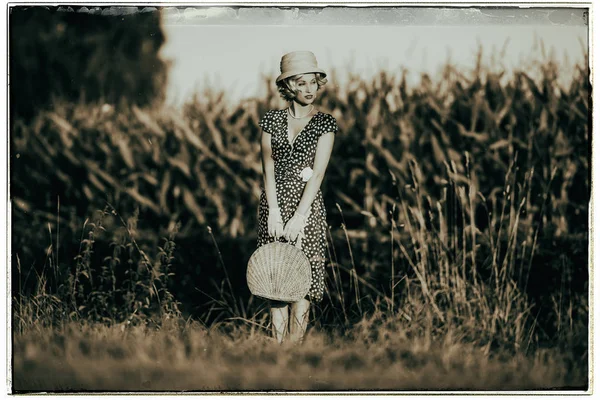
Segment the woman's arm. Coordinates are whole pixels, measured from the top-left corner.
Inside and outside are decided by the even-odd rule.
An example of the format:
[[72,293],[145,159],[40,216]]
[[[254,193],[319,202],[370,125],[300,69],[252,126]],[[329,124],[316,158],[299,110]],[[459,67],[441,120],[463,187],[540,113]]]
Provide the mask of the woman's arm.
[[271,134],[263,130],[261,140],[261,148],[264,186],[268,205],[268,215],[267,228],[269,235],[276,238],[280,237],[283,233],[284,228],[280,210],[277,201],[277,196],[274,169],[274,162],[271,156],[272,152],[271,143]]
[[333,148],[335,134],[332,132],[322,134],[318,140],[313,167],[313,173],[306,185],[299,204],[297,208],[296,213],[303,215],[307,215],[310,209],[312,203],[321,185]]
[[261,158],[263,170],[263,179],[267,201],[269,208],[278,208],[275,180],[274,167],[274,161],[271,155],[272,154],[271,141],[271,134],[263,130],[261,137]]

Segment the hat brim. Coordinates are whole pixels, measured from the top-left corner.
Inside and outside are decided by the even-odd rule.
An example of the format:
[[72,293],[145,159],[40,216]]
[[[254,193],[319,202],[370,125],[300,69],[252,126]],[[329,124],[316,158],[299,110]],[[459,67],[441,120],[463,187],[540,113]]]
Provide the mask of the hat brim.
[[279,75],[276,79],[276,83],[277,83],[282,80],[288,78],[292,76],[304,74],[320,72],[319,73],[323,74],[323,76],[327,76],[327,75],[324,70],[323,70],[319,68],[313,68],[309,70],[303,69],[288,71]]

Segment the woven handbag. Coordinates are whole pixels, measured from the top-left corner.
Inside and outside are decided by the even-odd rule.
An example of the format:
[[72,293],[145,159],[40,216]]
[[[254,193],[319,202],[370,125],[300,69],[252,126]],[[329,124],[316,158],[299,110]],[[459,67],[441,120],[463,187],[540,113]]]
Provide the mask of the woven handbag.
[[310,262],[298,245],[302,241],[299,239],[297,245],[276,241],[265,244],[256,249],[249,259],[246,276],[248,286],[252,294],[258,297],[286,302],[295,302],[303,299],[309,291],[311,282],[311,273]]

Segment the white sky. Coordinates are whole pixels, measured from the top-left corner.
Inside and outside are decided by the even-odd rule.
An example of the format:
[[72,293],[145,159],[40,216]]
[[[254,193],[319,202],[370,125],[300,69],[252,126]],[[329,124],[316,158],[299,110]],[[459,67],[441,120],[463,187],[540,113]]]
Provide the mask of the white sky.
[[571,75],[569,69],[573,63],[583,58],[583,48],[587,48],[587,27],[583,25],[542,25],[538,23],[529,25],[471,24],[404,26],[358,26],[346,23],[342,25],[269,25],[255,26],[246,24],[228,25],[195,25],[183,23],[164,23],[167,39],[162,56],[173,61],[169,77],[168,102],[179,104],[205,85],[215,88],[223,88],[234,102],[245,97],[261,95],[262,85],[260,78],[261,71],[275,79],[279,72],[279,62],[282,55],[293,50],[309,50],[315,53],[320,67],[327,71],[334,68],[340,73],[336,83],[329,76],[329,85],[343,85],[348,66],[352,63],[352,70],[367,79],[382,68],[397,74],[403,66],[409,70],[409,82],[418,82],[421,72],[436,73],[449,58],[455,64],[469,68],[475,66],[475,55],[479,42],[483,47],[484,63],[489,63],[493,55],[497,56],[507,40],[505,56],[493,65],[504,66],[507,70],[524,65],[524,61],[543,58],[539,41],[543,41],[547,55],[552,48],[556,58],[564,67],[564,78]]

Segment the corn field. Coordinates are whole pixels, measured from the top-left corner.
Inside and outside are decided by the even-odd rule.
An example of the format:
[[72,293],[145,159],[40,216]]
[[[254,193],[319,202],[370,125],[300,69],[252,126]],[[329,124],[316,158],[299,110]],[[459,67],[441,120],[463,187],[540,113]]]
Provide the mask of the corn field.
[[[311,322],[317,329],[353,336],[363,325],[362,338],[372,337],[371,328],[399,323],[408,331],[435,341],[452,335],[461,343],[475,343],[486,354],[502,351],[526,356],[547,349],[558,349],[570,363],[565,381],[581,381],[587,375],[589,146],[589,88],[587,60],[575,69],[569,87],[558,85],[558,65],[551,60],[534,65],[535,69],[506,76],[483,64],[480,57],[472,71],[460,71],[448,64],[439,78],[422,75],[420,85],[408,87],[406,71],[399,77],[383,72],[370,82],[351,75],[347,88],[326,87],[319,100],[320,108],[336,117],[340,129],[322,188],[330,225],[328,233],[327,294]],[[31,122],[12,120],[10,148],[11,161],[13,327],[24,335],[35,321],[47,328],[81,320],[113,324],[149,325],[172,315],[198,320],[207,328],[235,320],[251,329],[266,329],[265,303],[249,295],[245,282],[245,265],[256,245],[256,213],[262,179],[258,121],[267,110],[284,106],[269,78],[263,77],[267,95],[231,105],[223,92],[208,90],[199,94],[180,109],[64,103],[40,112]]]

